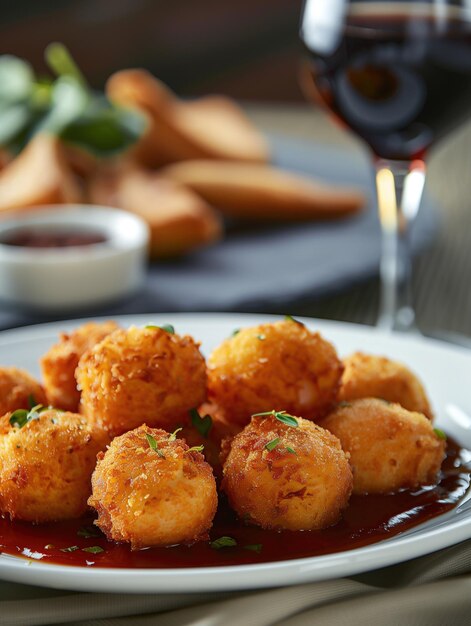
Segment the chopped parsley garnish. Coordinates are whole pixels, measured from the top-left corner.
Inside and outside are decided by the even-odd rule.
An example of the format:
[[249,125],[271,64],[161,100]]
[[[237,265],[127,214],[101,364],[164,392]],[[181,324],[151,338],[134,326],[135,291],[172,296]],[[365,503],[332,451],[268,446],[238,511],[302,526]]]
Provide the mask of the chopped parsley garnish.
[[446,434],[443,430],[436,428],[434,428],[434,432],[438,438],[442,440],[446,440],[447,439],[447,435]]
[[237,545],[237,541],[233,538],[228,536],[223,536],[211,542],[210,543],[211,548],[216,549],[216,550],[228,547],[233,547]]
[[178,432],[182,431],[182,427],[179,427],[169,435],[168,440],[171,441],[175,441],[177,437],[176,438]]
[[236,329],[232,332],[231,336],[233,337],[240,333],[240,329]]
[[103,535],[102,534],[97,527],[90,525],[88,526],[84,526],[80,528],[77,532],[77,536],[85,538],[97,537],[101,537]]
[[175,334],[175,329],[173,325],[169,324],[165,324],[160,326],[154,325],[146,325],[145,328],[148,329],[160,329],[165,331],[169,333],[170,334]]
[[202,452],[204,449],[204,445],[197,445],[199,446],[194,446],[188,449],[187,452]]
[[264,334],[259,334],[258,336],[257,334],[257,339],[261,340],[259,341],[263,341],[267,338],[266,337]]
[[25,409],[18,409],[12,413],[9,419],[10,424],[14,427],[21,428],[31,421],[39,418],[40,413],[49,409],[51,407],[45,407],[42,405],[38,404],[33,406],[29,411]]
[[101,553],[105,551],[102,547],[98,546],[92,546],[83,548],[81,549],[83,550],[81,551],[90,553],[95,554]]
[[249,544],[242,547],[246,550],[247,550],[255,552],[258,554],[260,554],[262,550],[263,546],[263,544]]
[[269,442],[264,446],[266,450],[271,451],[275,449],[278,445],[280,441],[280,438],[278,437]]
[[273,410],[271,411],[253,414],[252,417],[270,416],[271,415],[275,417],[279,421],[287,425],[295,428],[299,426],[298,420],[295,417],[288,414],[284,411],[277,411]]
[[80,549],[79,546],[73,545],[75,546],[70,546],[65,548],[61,548],[61,551],[64,552],[74,552]]
[[163,452],[159,449],[158,444],[155,438],[151,435],[147,433],[146,434],[146,438],[150,448],[156,452],[161,458],[165,459],[165,456]]
[[205,416],[201,417],[197,409],[195,407],[189,411],[191,419],[192,425],[197,431],[201,435],[206,439],[212,427],[212,419],[210,415],[206,414]]

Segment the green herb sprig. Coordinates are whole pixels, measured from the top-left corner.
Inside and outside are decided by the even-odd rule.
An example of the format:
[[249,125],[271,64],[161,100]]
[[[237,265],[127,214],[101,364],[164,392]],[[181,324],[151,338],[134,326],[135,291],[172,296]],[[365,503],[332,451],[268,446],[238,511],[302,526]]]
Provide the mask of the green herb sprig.
[[213,426],[213,422],[211,416],[208,414],[201,416],[196,408],[192,408],[189,412],[191,419],[192,426],[197,430],[197,432],[205,438],[207,438]]
[[438,428],[434,428],[434,432],[437,437],[441,440],[447,440],[447,436],[445,432],[442,430]]
[[146,131],[147,121],[140,112],[119,107],[110,102],[103,93],[93,91],[67,49],[61,43],[52,43],[45,49],[45,60],[55,77],[38,78],[31,67],[26,61],[10,55],[0,55],[0,146],[17,155],[36,133],[45,131],[59,136],[65,141],[80,147],[101,157],[109,157],[125,149],[135,142]]
[[52,407],[46,407],[40,404],[37,404],[28,411],[27,409],[18,409],[12,413],[9,419],[10,425],[21,429],[28,423],[39,418],[40,414],[45,411],[50,409]]
[[288,314],[284,316],[284,320],[287,321],[295,323],[299,325],[304,326],[304,324],[292,316]]
[[170,334],[175,334],[175,329],[173,325],[169,324],[159,325],[146,325],[145,328],[148,329],[160,329],[165,331]]
[[234,547],[237,546],[237,542],[234,538],[227,536],[223,536],[211,542],[210,543],[211,548],[217,550],[230,547]]
[[85,552],[94,554],[98,554],[106,551],[100,546],[91,546],[89,547],[82,548],[82,551]]
[[158,444],[156,440],[153,436],[148,433],[145,433],[146,438],[149,446],[152,450],[156,452],[160,458],[164,459],[166,458],[163,452],[159,448]]
[[252,413],[252,417],[273,416],[279,421],[284,424],[288,426],[296,428],[299,427],[299,423],[296,417],[290,415],[285,411],[277,411],[274,410],[270,411],[264,412],[253,414]]
[[190,448],[186,451],[187,453],[192,452],[202,452],[204,449],[204,445],[198,445]]
[[280,442],[280,438],[278,437],[270,441],[264,446],[266,450],[271,451],[272,451],[277,447]]

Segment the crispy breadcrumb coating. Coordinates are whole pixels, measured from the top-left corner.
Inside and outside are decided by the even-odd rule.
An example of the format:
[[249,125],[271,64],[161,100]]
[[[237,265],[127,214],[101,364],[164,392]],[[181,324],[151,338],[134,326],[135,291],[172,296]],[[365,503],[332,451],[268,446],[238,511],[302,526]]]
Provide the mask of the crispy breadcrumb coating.
[[433,414],[425,389],[419,379],[409,368],[403,364],[384,357],[357,352],[343,360],[345,368],[342,378],[339,394],[339,401],[347,401],[356,399],[377,397],[392,402],[397,402],[407,410],[421,413],[432,420]]
[[132,327],[127,330],[119,330],[109,335],[81,358],[76,373],[78,383],[81,390],[81,411],[95,423],[99,424],[114,434],[121,434],[144,423],[173,431],[190,409],[200,405],[206,398],[206,375],[205,362],[197,343],[189,336],[181,336],[155,326],[142,328]]
[[291,319],[240,330],[236,335],[226,340],[213,351],[208,361],[208,393],[210,399],[223,408],[229,420],[244,425],[248,423],[252,414],[274,408],[310,419],[319,419],[329,411],[335,403],[343,367],[333,346],[318,334],[310,331],[302,324]]
[[0,513],[15,519],[37,522],[45,522],[69,519],[79,517],[86,512],[88,498],[91,492],[91,475],[95,467],[97,453],[104,448],[108,440],[103,433],[92,429],[84,417],[77,414],[47,409],[39,413],[35,411],[35,417],[21,427],[10,424],[11,412],[0,418]]
[[352,487],[352,474],[347,456],[343,451],[337,438],[312,422],[301,418],[295,418],[298,427],[286,425],[273,415],[254,417],[243,431],[234,438],[223,469],[223,489],[227,493],[230,504],[242,520],[269,529],[306,530],[318,530],[337,523],[348,503]]
[[198,451],[192,451],[182,439],[174,438],[168,432],[143,426],[115,438],[105,453],[100,454],[97,466],[92,478],[93,492],[88,503],[98,511],[98,518],[96,522],[110,540],[130,543],[133,550],[152,546],[169,546],[179,544],[190,544],[208,537],[217,506],[216,484],[211,468]]
[[27,409],[36,404],[46,404],[46,397],[43,389],[39,383],[27,372],[21,369],[14,367],[0,367],[0,415],[22,408]]
[[344,450],[349,453],[354,476],[354,494],[395,492],[403,488],[412,488],[435,483],[444,457],[446,444],[440,431],[434,431],[430,421],[423,414],[408,411],[398,404],[389,403],[383,400],[368,398],[343,403],[322,422],[322,426],[338,437]]
[[41,369],[49,405],[69,411],[77,411],[79,406],[80,394],[77,388],[75,373],[80,357],[87,351],[119,327],[114,321],[107,321],[100,323],[89,322],[69,333],[61,333],[59,342],[51,347],[41,359]]

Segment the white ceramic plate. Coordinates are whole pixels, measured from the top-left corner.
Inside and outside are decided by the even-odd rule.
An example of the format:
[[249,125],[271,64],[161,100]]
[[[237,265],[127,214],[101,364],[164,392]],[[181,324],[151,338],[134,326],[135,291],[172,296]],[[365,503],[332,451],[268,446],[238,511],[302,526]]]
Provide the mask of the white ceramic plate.
[[[0,555],[0,577],[12,581],[74,590],[142,593],[151,592],[170,592],[175,593],[232,590],[279,586],[351,575],[414,558],[471,538],[471,499],[467,497],[455,509],[403,534],[376,544],[345,552],[330,555],[255,565],[205,568],[173,569],[98,569],[52,565],[6,555]],[[471,351],[420,338],[391,335],[366,327],[304,319],[309,327],[319,330],[336,345],[341,355],[360,349],[402,360],[421,375],[430,394],[437,417],[437,425],[444,429],[464,446],[471,449]],[[123,326],[130,325],[173,323],[179,333],[188,333],[202,341],[202,349],[206,354],[236,328],[275,319],[269,316],[205,314],[166,314],[116,318]],[[38,359],[56,340],[58,332],[79,325],[82,321],[50,324],[4,332],[0,334],[0,364],[20,366],[39,376]]]

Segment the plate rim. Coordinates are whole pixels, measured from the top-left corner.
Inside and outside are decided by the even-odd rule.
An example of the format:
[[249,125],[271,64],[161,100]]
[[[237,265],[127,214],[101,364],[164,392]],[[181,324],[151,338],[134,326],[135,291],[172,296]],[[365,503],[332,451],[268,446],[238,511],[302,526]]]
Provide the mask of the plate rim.
[[[437,551],[471,538],[471,514],[463,519],[453,520],[432,528],[425,528],[423,533],[411,535],[400,535],[366,546],[332,554],[256,564],[227,566],[179,568],[89,568],[40,562],[9,554],[0,554],[0,577],[10,581],[79,591],[143,593],[160,592],[182,593],[239,590],[284,586],[348,576],[392,565]],[[27,326],[0,331],[0,349],[20,338],[32,340],[94,320],[113,319],[124,324],[138,324],[148,321],[183,321],[189,324],[215,322],[222,325],[261,323],[280,319],[280,315],[244,313],[169,313],[94,316]],[[295,317],[301,321],[324,332],[342,332],[371,335],[406,344],[431,346],[435,349],[471,358],[471,350],[424,337],[399,336],[370,326],[299,316]],[[453,517],[455,508],[439,518]]]

